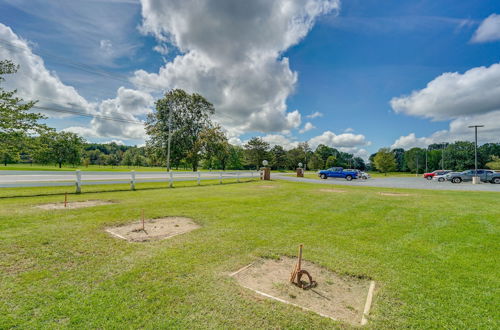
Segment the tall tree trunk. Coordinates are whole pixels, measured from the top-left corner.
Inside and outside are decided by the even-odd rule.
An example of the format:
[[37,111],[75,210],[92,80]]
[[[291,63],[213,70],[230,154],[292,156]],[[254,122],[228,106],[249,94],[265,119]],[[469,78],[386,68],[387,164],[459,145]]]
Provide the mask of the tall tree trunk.
[[58,162],[59,166],[60,169],[62,166],[62,162]]

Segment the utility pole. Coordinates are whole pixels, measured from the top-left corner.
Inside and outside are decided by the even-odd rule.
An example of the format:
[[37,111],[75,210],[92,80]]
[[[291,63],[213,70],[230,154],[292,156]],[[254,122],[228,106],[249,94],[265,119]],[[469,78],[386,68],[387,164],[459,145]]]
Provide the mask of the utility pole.
[[428,173],[428,145],[425,150],[425,173]]
[[169,107],[168,124],[168,133],[167,152],[167,171],[170,172],[170,162],[171,144],[171,140],[172,132],[171,128],[172,112],[172,106]]
[[475,184],[479,183],[479,181],[477,177],[477,129],[480,127],[484,127],[484,125],[472,125],[467,127],[472,128],[476,129],[475,130],[475,149],[474,147],[475,155],[475,169],[474,173],[473,184]]
[[441,165],[441,169],[444,170],[444,154],[445,144],[443,141],[442,146],[442,154]]

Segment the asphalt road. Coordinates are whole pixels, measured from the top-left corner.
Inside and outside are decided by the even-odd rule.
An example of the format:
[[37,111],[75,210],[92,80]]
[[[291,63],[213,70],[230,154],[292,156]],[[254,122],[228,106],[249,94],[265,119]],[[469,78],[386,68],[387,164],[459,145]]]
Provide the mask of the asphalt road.
[[[75,185],[76,175],[75,171],[0,171],[0,188],[19,187],[61,186]],[[82,171],[81,174],[82,185],[89,184],[107,184],[130,183],[131,177],[131,172]],[[170,175],[166,172],[135,172],[136,182],[167,182]],[[196,180],[198,174],[193,172],[173,172],[173,181],[181,181]],[[200,180],[211,180],[219,178],[219,172],[200,172],[201,175]],[[229,171],[222,174],[224,178],[237,178],[236,172]],[[251,171],[240,172],[240,178],[251,177]],[[258,173],[254,172],[252,177],[259,177]]]
[[442,183],[431,180],[427,180],[420,177],[399,177],[377,178],[371,178],[367,180],[356,180],[348,181],[344,179],[334,178],[329,178],[325,180],[302,178],[298,178],[294,176],[279,174],[273,174],[272,179],[281,179],[290,181],[303,182],[331,185],[363,186],[387,188],[401,188],[416,189],[439,190],[468,191],[487,191],[500,192],[500,185],[498,184],[485,183],[473,185],[471,182],[456,184],[449,182],[442,182]]

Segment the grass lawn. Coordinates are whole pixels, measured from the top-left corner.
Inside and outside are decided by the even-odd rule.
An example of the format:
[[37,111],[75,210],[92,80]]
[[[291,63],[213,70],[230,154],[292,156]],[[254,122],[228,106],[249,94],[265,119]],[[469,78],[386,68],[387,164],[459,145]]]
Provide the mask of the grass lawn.
[[[45,211],[32,207],[38,204],[63,200],[61,195],[0,199],[0,328],[272,328],[327,328],[348,326],[300,309],[261,297],[239,285],[227,274],[259,258],[295,254],[298,243],[305,243],[304,258],[340,273],[373,278],[378,284],[368,328],[500,328],[500,322],[500,267],[498,262],[500,209],[498,193],[403,190],[412,196],[384,196],[377,192],[399,190],[364,187],[340,187],[345,193],[322,192],[323,185],[275,181],[262,184],[261,182],[116,192],[89,193],[70,196],[70,200],[115,200],[117,204],[70,210]],[[141,209],[145,209],[147,217],[182,216],[193,218],[202,228],[167,240],[142,243],[131,243],[113,238],[103,231],[105,227],[139,220]],[[57,192],[59,188],[34,188],[21,191],[2,189],[2,194],[36,194],[43,190]]]

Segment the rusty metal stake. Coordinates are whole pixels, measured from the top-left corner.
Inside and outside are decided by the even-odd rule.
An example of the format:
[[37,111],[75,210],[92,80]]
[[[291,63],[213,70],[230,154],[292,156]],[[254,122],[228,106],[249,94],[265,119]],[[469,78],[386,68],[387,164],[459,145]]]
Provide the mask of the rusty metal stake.
[[142,230],[145,231],[145,224],[144,213],[144,209],[142,209],[142,216],[141,214],[142,220]]
[[[317,282],[313,280],[311,275],[305,270],[304,271],[301,267],[303,243],[299,245],[298,259],[297,263],[294,268],[291,274],[290,281],[293,284],[305,290],[308,289],[315,287],[317,284]],[[302,281],[302,275],[306,275],[308,279],[309,283],[305,282]]]
[[64,206],[66,209],[67,205],[67,192],[65,192]]

